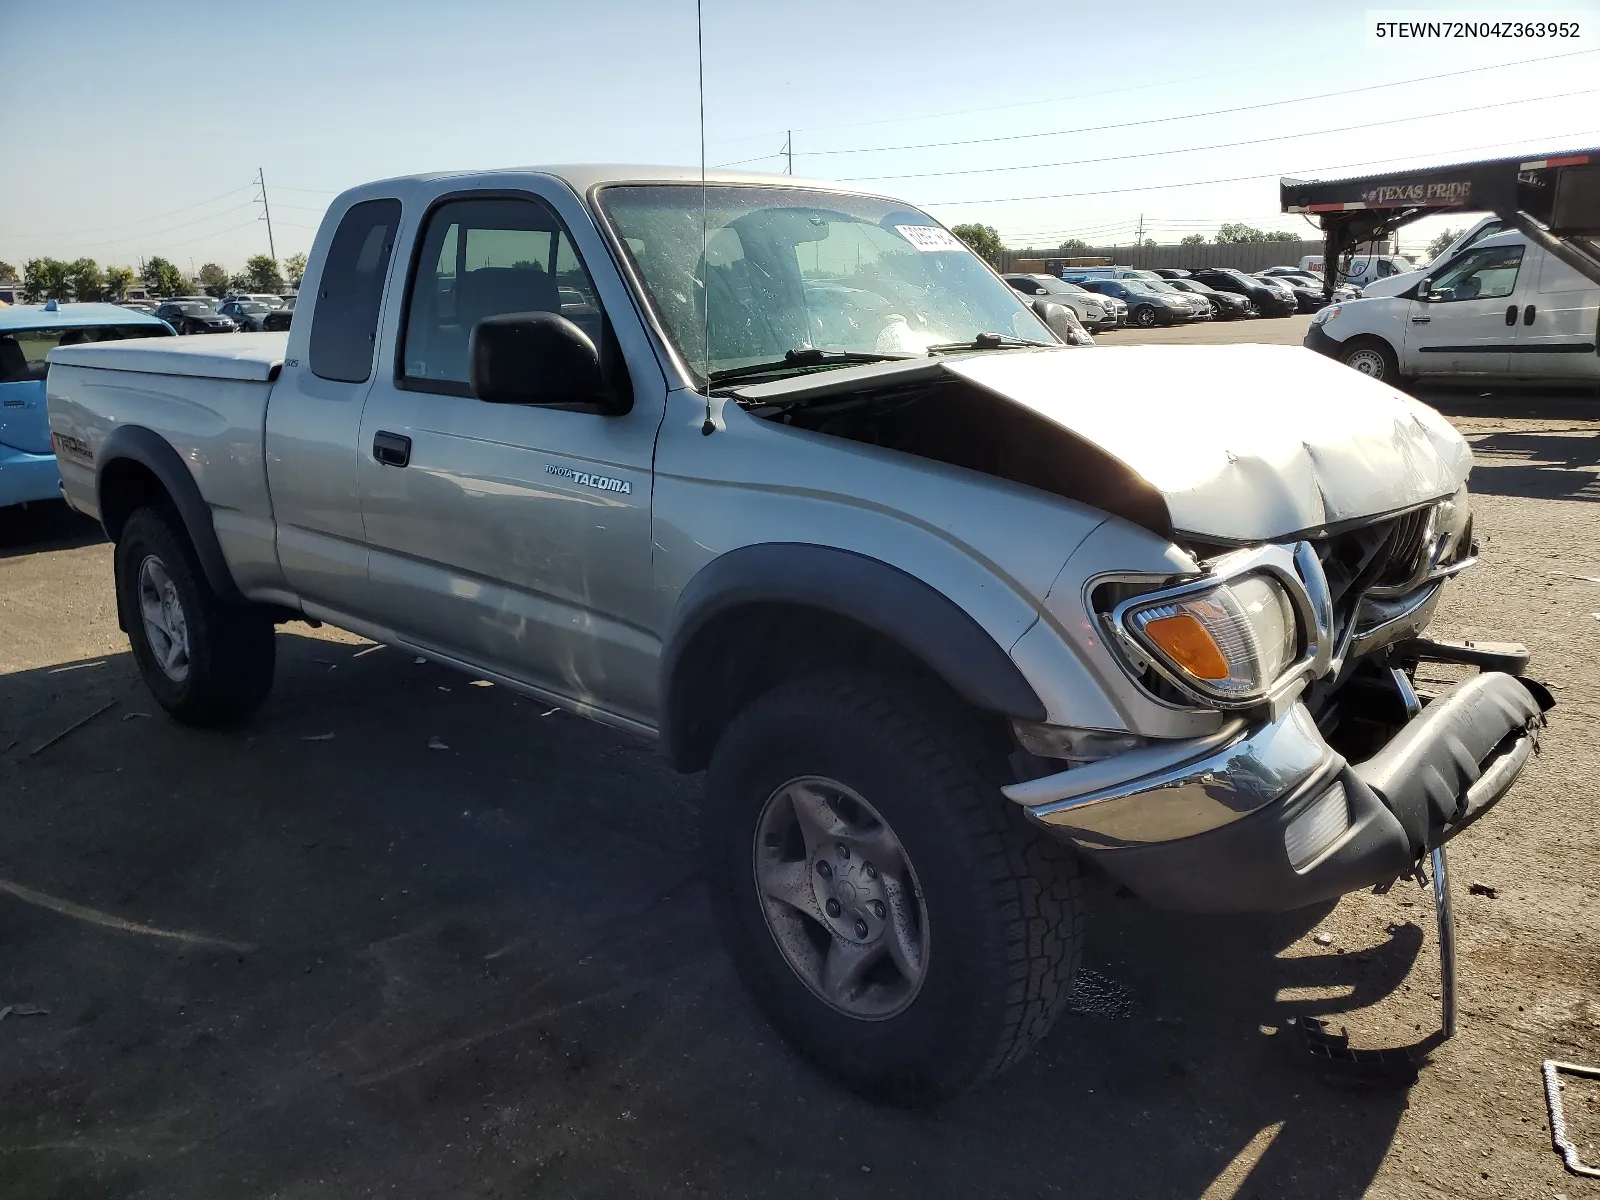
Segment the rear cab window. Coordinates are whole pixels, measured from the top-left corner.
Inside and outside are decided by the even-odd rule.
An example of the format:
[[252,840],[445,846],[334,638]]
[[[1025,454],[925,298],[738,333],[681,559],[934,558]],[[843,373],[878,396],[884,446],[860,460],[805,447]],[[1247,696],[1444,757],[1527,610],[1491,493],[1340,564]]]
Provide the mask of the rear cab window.
[[401,211],[398,199],[378,199],[357,203],[343,216],[332,240],[320,277],[310,338],[309,363],[312,373],[328,381],[363,383],[370,377],[375,349],[379,311]]

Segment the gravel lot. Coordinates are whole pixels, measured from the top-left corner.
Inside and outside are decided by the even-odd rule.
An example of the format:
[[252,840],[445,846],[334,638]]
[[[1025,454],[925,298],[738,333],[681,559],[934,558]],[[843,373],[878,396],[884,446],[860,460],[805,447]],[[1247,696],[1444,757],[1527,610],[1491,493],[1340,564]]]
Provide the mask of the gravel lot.
[[[186,731],[161,716],[138,681],[114,616],[108,547],[93,528],[61,512],[0,513],[0,1004],[48,1009],[0,1020],[0,1192],[6,1199],[107,1197],[600,1196],[1369,1197],[1600,1197],[1600,1184],[1566,1175],[1550,1146],[1538,1066],[1547,1056],[1600,1064],[1600,736],[1600,403],[1591,396],[1427,392],[1473,441],[1482,563],[1447,595],[1438,632],[1525,640],[1559,701],[1543,752],[1509,799],[1452,847],[1463,988],[1461,1029],[1406,1090],[1335,1087],[1285,1024],[1298,1014],[1326,1015],[1364,1047],[1415,1042],[1437,1027],[1438,974],[1429,893],[1411,885],[1269,920],[1170,917],[1098,888],[1077,1007],[1033,1056],[999,1083],[930,1115],[875,1109],[815,1077],[756,1017],[718,949],[694,866],[698,779],[673,776],[648,745],[327,629],[284,628],[276,694],[249,727],[225,735]],[[1307,318],[1106,335],[1101,343],[1301,339]],[[1571,1086],[1566,1105],[1589,1162],[1600,1162],[1600,1089]]]

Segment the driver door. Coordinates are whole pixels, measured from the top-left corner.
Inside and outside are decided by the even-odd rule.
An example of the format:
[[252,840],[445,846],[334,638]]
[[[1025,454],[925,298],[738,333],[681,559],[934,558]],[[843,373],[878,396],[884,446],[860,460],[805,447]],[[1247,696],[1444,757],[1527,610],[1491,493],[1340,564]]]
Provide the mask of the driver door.
[[1525,248],[1520,244],[1479,248],[1458,259],[1410,304],[1402,358],[1402,373],[1421,375],[1504,375],[1509,371],[1511,351],[1516,335],[1518,278]]
[[634,360],[623,373],[633,379],[631,411],[609,416],[589,406],[546,407],[481,401],[469,386],[468,348],[477,322],[504,313],[547,312],[566,317],[603,349],[612,337],[603,294],[586,264],[607,262],[597,242],[582,247],[575,233],[594,234],[559,216],[552,198],[529,192],[441,196],[424,218],[406,288],[394,367],[376,378],[364,408],[357,447],[359,490],[369,559],[366,612],[413,644],[528,684],[571,704],[643,724],[652,711],[659,644],[649,627],[653,614],[650,525],[653,449],[664,397]]

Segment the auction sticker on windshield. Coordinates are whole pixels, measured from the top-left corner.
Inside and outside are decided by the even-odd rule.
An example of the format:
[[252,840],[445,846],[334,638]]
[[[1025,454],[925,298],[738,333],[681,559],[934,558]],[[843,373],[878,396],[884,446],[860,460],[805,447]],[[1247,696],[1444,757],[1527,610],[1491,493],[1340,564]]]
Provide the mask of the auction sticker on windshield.
[[951,233],[944,229],[932,226],[896,225],[895,230],[920,252],[967,251],[968,247]]

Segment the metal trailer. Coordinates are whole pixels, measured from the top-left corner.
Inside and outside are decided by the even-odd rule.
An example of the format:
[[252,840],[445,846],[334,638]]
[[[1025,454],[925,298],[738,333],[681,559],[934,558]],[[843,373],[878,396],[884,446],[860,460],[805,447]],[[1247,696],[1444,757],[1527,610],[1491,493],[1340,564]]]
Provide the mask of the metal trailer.
[[1324,295],[1329,300],[1342,272],[1333,265],[1347,259],[1357,245],[1388,237],[1407,223],[1448,210],[1493,212],[1585,277],[1600,280],[1600,147],[1538,156],[1521,156],[1321,181],[1280,179],[1281,211],[1318,216],[1324,236]]

